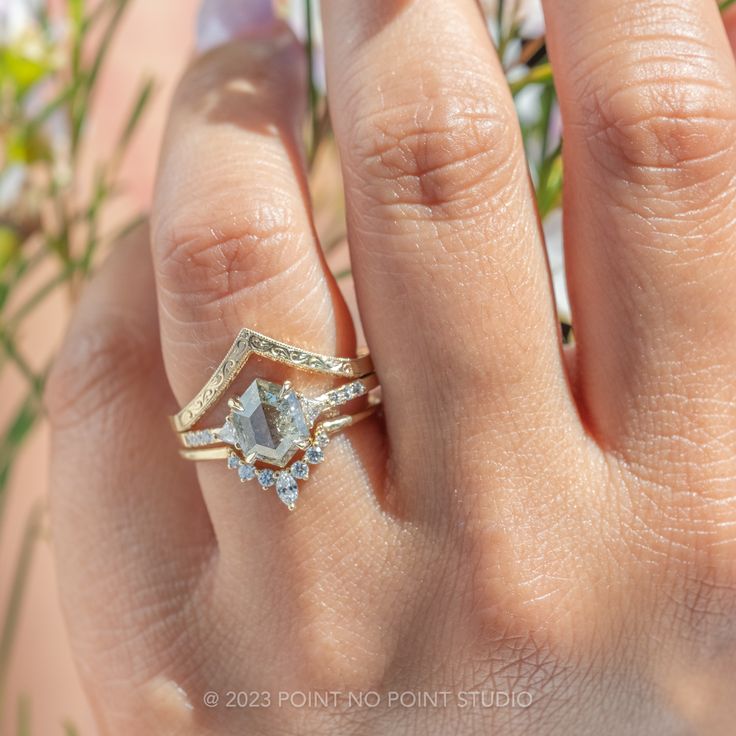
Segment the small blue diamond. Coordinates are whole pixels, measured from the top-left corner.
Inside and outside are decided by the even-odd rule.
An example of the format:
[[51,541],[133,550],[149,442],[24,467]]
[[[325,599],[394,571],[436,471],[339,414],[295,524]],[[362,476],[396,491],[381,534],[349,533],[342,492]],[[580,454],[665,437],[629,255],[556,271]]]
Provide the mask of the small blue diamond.
[[321,463],[324,459],[324,453],[320,446],[312,445],[305,450],[305,459],[307,463],[312,464],[316,464]]
[[263,488],[267,488],[273,485],[275,481],[274,472],[267,468],[261,470],[257,472],[258,481]]
[[242,464],[238,469],[238,474],[241,480],[245,481],[254,478],[256,473],[255,469],[252,465],[248,464]]
[[309,467],[307,463],[301,460],[293,463],[290,470],[292,476],[297,479],[303,480],[308,478],[309,472]]

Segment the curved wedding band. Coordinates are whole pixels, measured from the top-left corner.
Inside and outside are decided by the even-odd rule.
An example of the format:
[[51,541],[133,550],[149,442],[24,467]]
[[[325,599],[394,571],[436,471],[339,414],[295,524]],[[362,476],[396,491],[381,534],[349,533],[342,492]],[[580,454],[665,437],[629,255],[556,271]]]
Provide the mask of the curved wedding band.
[[[298,495],[298,481],[308,479],[310,466],[321,463],[330,435],[355,424],[374,413],[381,400],[370,392],[380,386],[369,355],[347,358],[322,355],[281,342],[245,328],[239,333],[225,357],[201,390],[171,421],[183,447],[179,454],[190,460],[226,459],[229,468],[236,470],[242,483],[255,478],[264,489],[274,486],[278,497],[290,509],[294,508]],[[241,371],[252,354],[299,370],[351,379],[341,385],[314,397],[309,397],[295,388],[290,381],[279,384],[264,378],[255,378],[241,395],[228,399],[230,411],[222,427],[196,428],[196,424],[219,400]],[[367,396],[367,406],[354,413],[340,413],[340,407]]]

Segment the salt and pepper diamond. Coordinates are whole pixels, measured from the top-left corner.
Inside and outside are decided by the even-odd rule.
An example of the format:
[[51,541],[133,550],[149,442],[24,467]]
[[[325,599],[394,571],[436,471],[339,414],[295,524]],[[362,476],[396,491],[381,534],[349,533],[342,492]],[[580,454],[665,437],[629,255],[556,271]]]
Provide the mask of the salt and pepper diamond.
[[298,396],[288,383],[281,385],[262,379],[255,379],[241,396],[230,401],[231,413],[218,435],[224,442],[231,442],[242,452],[246,459],[257,459],[279,467],[284,467],[297,451],[305,446],[309,440],[310,426],[305,417],[303,408]]
[[[277,496],[291,511],[299,496],[298,481],[309,478],[310,466],[324,461],[324,448],[330,440],[328,432],[318,424],[311,439],[310,435],[317,419],[322,412],[350,401],[366,393],[368,388],[359,380],[327,392],[318,399],[310,399],[295,393],[288,381],[282,385],[258,378],[251,383],[242,395],[229,401],[231,412],[220,429],[191,434],[190,441],[193,446],[219,441],[229,444],[236,449],[228,456],[227,464],[230,469],[236,470],[242,483],[254,479],[265,489],[275,486]],[[256,468],[253,463],[257,460],[282,469]],[[288,463],[299,450],[304,450],[304,458]]]

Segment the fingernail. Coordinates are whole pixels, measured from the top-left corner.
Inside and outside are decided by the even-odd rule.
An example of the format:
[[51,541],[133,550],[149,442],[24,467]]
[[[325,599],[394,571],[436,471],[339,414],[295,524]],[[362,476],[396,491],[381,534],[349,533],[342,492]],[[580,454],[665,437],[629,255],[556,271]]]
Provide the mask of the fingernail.
[[202,0],[197,18],[196,29],[196,47],[201,53],[235,39],[269,28],[276,21],[276,17],[272,0]]

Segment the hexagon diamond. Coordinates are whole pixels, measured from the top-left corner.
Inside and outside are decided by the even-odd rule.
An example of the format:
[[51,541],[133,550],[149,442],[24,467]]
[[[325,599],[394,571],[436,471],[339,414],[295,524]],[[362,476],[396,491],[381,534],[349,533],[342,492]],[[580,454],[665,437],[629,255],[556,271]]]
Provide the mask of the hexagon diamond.
[[258,378],[254,380],[239,398],[240,407],[232,409],[230,420],[239,446],[246,457],[250,456],[278,467],[285,467],[302,444],[308,440],[310,427],[305,415],[298,395],[291,389],[285,390],[281,385]]

